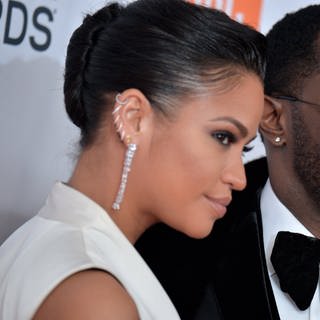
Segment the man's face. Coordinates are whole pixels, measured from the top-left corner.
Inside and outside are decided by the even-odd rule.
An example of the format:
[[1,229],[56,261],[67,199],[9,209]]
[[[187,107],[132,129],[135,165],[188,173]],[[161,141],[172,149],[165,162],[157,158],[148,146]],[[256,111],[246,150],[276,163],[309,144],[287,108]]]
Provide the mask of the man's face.
[[[292,105],[292,124],[294,145],[293,154],[293,161],[294,169],[297,175],[304,187],[311,200],[315,203],[315,205],[320,207],[320,107],[315,106],[302,103],[297,103]],[[299,97],[304,100],[318,104],[320,104],[320,74],[318,74],[305,81],[303,84],[303,89]]]

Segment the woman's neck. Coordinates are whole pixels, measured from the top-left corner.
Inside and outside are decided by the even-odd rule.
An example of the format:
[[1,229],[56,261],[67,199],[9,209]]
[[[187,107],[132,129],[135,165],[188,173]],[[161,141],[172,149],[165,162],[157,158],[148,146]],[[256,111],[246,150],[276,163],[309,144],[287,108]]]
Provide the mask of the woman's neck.
[[[146,229],[156,222],[152,215],[139,209],[135,198],[134,193],[130,192],[130,186],[127,185],[123,202],[120,207],[119,211],[112,210],[112,204],[118,191],[122,169],[123,160],[119,155],[119,159],[115,159],[115,152],[113,152],[113,158],[109,159],[104,155],[112,153],[106,151],[102,153],[101,146],[98,148],[93,147],[84,151],[80,156],[73,173],[68,183],[73,188],[81,192],[101,206],[112,219],[118,227],[133,245],[136,241]],[[128,184],[135,184],[129,179]]]

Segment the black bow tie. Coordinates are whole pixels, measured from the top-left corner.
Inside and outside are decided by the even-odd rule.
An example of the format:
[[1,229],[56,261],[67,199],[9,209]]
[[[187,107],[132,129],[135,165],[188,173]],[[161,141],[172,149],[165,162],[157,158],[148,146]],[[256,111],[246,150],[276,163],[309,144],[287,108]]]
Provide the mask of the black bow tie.
[[285,232],[279,232],[276,237],[271,257],[271,261],[279,279],[281,290],[289,294],[300,310],[304,310],[308,308],[312,300],[318,283],[319,275],[320,249],[320,239],[306,236],[297,233]]

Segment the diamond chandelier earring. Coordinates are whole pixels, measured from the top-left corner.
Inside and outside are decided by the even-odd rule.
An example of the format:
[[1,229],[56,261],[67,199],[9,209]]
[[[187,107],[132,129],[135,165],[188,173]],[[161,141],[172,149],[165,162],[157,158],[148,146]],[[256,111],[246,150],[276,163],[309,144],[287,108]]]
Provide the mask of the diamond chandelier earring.
[[129,173],[131,169],[131,166],[134,155],[137,148],[136,144],[130,143],[127,148],[125,159],[123,165],[123,169],[122,173],[120,186],[115,200],[112,206],[113,210],[120,210],[120,206],[123,200],[124,195],[126,187],[128,176]]
[[[119,212],[121,203],[122,203],[126,187],[129,173],[131,169],[131,164],[137,148],[137,144],[131,143],[130,135],[126,137],[127,148],[123,164],[123,168],[121,178],[120,186],[115,200],[111,208]],[[112,113],[114,118],[114,123],[121,140],[124,141],[125,135],[124,128],[123,130],[123,125],[120,118],[119,111],[127,102],[127,100],[121,101],[120,98],[121,94],[117,94],[115,99],[116,103],[115,109]]]

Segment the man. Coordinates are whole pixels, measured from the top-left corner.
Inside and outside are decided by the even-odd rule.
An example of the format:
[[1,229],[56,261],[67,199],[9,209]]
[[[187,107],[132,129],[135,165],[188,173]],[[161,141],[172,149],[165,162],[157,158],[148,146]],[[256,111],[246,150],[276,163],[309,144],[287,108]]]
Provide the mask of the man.
[[[316,239],[320,237],[320,51],[320,5],[313,5],[287,15],[273,27],[267,35],[268,51],[265,85],[266,107],[260,128],[266,150],[267,159],[260,159],[247,165],[248,186],[244,192],[234,193],[234,199],[226,217],[214,226],[212,234],[206,239],[197,241],[185,238],[171,230],[164,229],[160,226],[140,240],[138,247],[157,275],[175,304],[183,319],[306,320],[320,320],[319,262],[320,258],[320,245]],[[163,243],[155,244],[152,240],[153,233],[163,234]],[[299,256],[284,256],[291,250]],[[301,262],[300,270],[294,271],[297,262]],[[278,244],[283,247],[283,252],[277,251]],[[310,238],[299,237],[296,233],[305,235]],[[294,243],[296,235],[300,242]],[[313,265],[313,270],[304,269]]]
[[[320,109],[320,5],[307,7],[287,16],[275,25],[267,35],[268,52],[265,84],[266,108],[260,127],[266,149],[269,177],[265,186],[263,179],[257,181],[263,160],[248,165],[248,177],[254,177],[255,181],[248,180],[249,186],[244,195],[238,194],[233,205],[233,211],[225,222],[228,233],[224,233],[220,241],[225,237],[226,241],[217,258],[216,271],[213,275],[215,287],[224,319],[234,319],[236,314],[239,318],[247,313],[246,319],[320,319],[319,276],[319,259],[316,263],[316,280],[312,289],[305,292],[303,286],[311,281],[303,275],[303,269],[290,275],[290,268],[282,272],[276,261],[279,254],[273,247],[278,231],[287,231],[306,235],[310,237],[320,238]],[[287,288],[286,280],[291,287],[300,277],[302,282],[295,287]],[[289,251],[290,239],[284,239],[285,251]],[[291,269],[296,265],[295,259],[291,256],[283,259],[290,259]],[[299,259],[306,255],[308,248],[302,248]],[[281,276],[283,272],[292,278],[285,279]],[[262,187],[256,198],[253,194]],[[294,250],[301,249],[297,243]],[[309,258],[303,265],[311,263]]]

